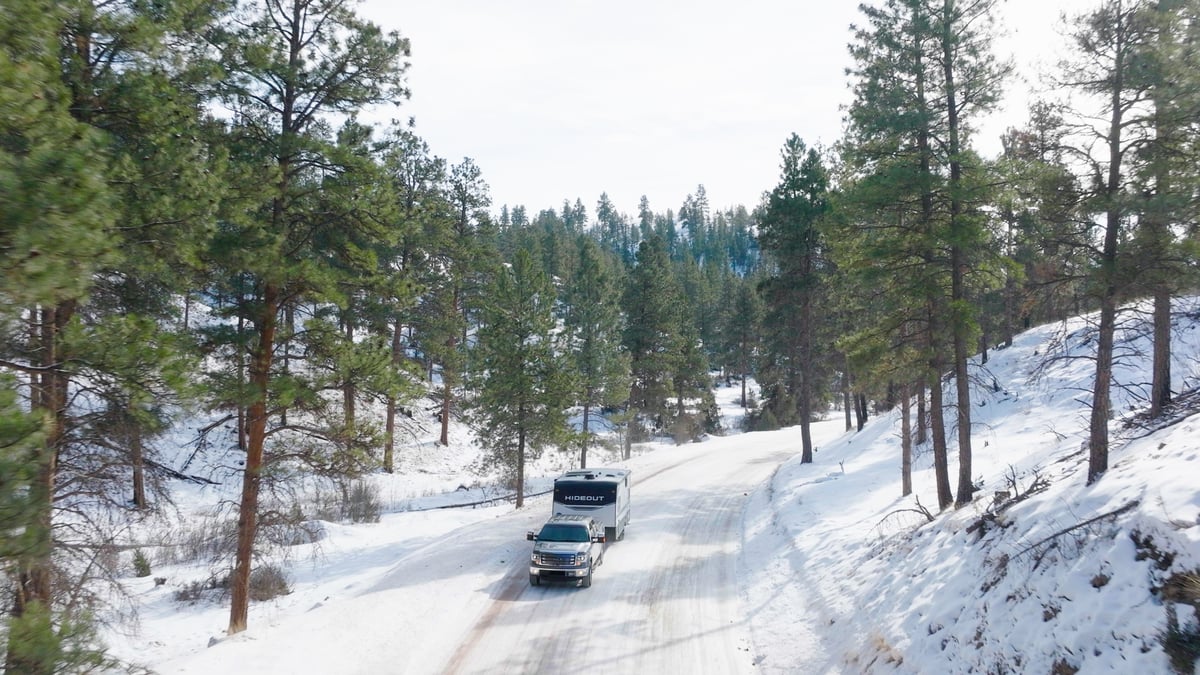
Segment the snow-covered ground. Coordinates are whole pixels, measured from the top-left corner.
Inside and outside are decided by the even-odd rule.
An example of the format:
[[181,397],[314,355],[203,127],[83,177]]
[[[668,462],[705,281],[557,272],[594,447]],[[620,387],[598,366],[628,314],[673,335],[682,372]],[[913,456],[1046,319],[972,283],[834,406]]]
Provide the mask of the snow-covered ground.
[[[1197,626],[1193,606],[1163,600],[1157,589],[1177,574],[1200,571],[1200,416],[1177,416],[1153,429],[1131,422],[1148,387],[1148,342],[1132,314],[1120,336],[1109,473],[1086,487],[1086,433],[1092,361],[1084,359],[1093,343],[1083,320],[1034,328],[976,370],[984,386],[973,392],[974,468],[982,487],[973,505],[926,520],[913,497],[900,497],[899,412],[883,413],[859,432],[844,432],[840,412],[815,426],[816,462],[798,463],[799,429],[716,437],[697,445],[640,445],[628,463],[603,453],[588,463],[626,466],[634,470],[634,517],[627,539],[611,547],[591,589],[530,588],[523,579],[528,546],[522,535],[549,515],[548,497],[532,497],[520,512],[507,503],[475,508],[416,510],[500,494],[471,472],[478,456],[461,430],[449,449],[417,442],[401,458],[397,477],[376,477],[387,511],[377,525],[322,524],[326,537],[316,545],[293,546],[281,562],[292,580],[292,594],[251,606],[249,631],[227,638],[228,606],[220,599],[179,602],[178,590],[210,573],[204,564],[154,562],[152,576],[126,580],[139,620],[114,626],[107,636],[114,654],[162,673],[301,672],[645,672],[884,673],[1173,673],[1160,641],[1172,612],[1183,629]],[[1200,312],[1195,299],[1179,304],[1173,374],[1176,391],[1200,386]],[[194,527],[231,486],[181,489],[182,514]],[[914,467],[914,494],[926,508],[936,505],[930,450],[919,448]],[[542,489],[572,458],[548,452],[530,489]],[[717,391],[729,427],[740,417],[734,386]],[[1001,490],[1016,502],[993,501]]]

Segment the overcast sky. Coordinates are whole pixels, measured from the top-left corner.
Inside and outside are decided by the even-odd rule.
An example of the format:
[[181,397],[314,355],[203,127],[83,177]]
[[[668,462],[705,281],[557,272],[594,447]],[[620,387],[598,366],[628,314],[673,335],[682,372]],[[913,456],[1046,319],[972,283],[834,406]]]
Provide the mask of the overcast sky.
[[[367,0],[360,8],[361,15],[411,40],[410,100],[392,114],[417,121],[415,129],[435,153],[453,163],[472,157],[490,186],[494,206],[523,204],[533,213],[581,198],[591,217],[600,194],[606,191],[619,211],[635,216],[640,197],[646,194],[654,211],[674,210],[703,183],[711,207],[752,206],[779,180],[779,151],[789,134],[797,133],[810,145],[834,143],[841,135],[842,106],[850,101],[846,75],[849,25],[860,20],[855,0]],[[1004,31],[996,53],[1015,56],[1024,72],[1064,41],[1054,30],[1061,11],[1090,6],[1089,0],[1000,0]],[[1038,83],[1014,81],[1008,86],[1014,99],[1007,116],[982,126],[978,146],[986,153],[998,148],[996,138],[1006,125],[1023,121],[1028,92]]]

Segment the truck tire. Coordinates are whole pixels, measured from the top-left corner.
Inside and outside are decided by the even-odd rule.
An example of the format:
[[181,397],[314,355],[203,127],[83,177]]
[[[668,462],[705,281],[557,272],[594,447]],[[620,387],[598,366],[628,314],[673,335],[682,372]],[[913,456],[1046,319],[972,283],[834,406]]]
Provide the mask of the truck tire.
[[537,574],[530,574],[529,581],[531,586],[540,586],[540,576]]
[[592,583],[592,571],[590,568],[588,574],[582,579],[581,583],[581,587],[586,588],[590,588]]

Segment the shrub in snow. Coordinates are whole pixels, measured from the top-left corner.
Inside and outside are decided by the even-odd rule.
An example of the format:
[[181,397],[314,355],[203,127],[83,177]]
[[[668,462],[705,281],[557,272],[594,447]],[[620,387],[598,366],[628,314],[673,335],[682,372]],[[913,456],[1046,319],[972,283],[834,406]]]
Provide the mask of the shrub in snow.
[[151,565],[149,560],[141,549],[134,549],[133,558],[132,562],[136,577],[146,577],[151,575]]
[[236,547],[236,520],[212,516],[184,522],[178,529],[162,539],[156,555],[158,565],[165,565],[217,560],[232,555]]
[[[1169,658],[1172,666],[1177,673],[1187,674],[1196,672],[1196,664],[1200,657],[1200,594],[1200,570],[1189,573],[1179,573],[1172,575],[1163,585],[1160,594],[1167,608],[1167,627],[1160,636],[1160,642]],[[1178,605],[1186,605],[1191,607],[1190,618],[1186,616],[1182,621],[1177,612]]]
[[353,523],[374,523],[379,522],[382,510],[378,488],[373,484],[366,481],[357,480],[351,482],[348,489],[344,489],[345,498],[342,510],[344,518]]
[[173,598],[176,602],[182,603],[193,604],[203,599],[206,592],[226,587],[228,584],[228,577],[219,580],[213,577],[203,580],[195,580],[184,584],[176,589]]
[[291,593],[289,580],[281,568],[272,564],[265,564],[254,569],[250,576],[250,589],[249,596],[251,600],[258,601],[270,600]]

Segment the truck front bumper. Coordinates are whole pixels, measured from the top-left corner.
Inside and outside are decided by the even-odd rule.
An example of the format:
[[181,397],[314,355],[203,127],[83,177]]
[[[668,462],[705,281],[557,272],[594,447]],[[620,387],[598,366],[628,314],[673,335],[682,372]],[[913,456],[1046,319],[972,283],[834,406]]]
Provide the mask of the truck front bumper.
[[576,578],[588,576],[589,568],[585,567],[579,568],[546,568],[531,566],[529,570],[530,575],[535,575],[544,578]]

